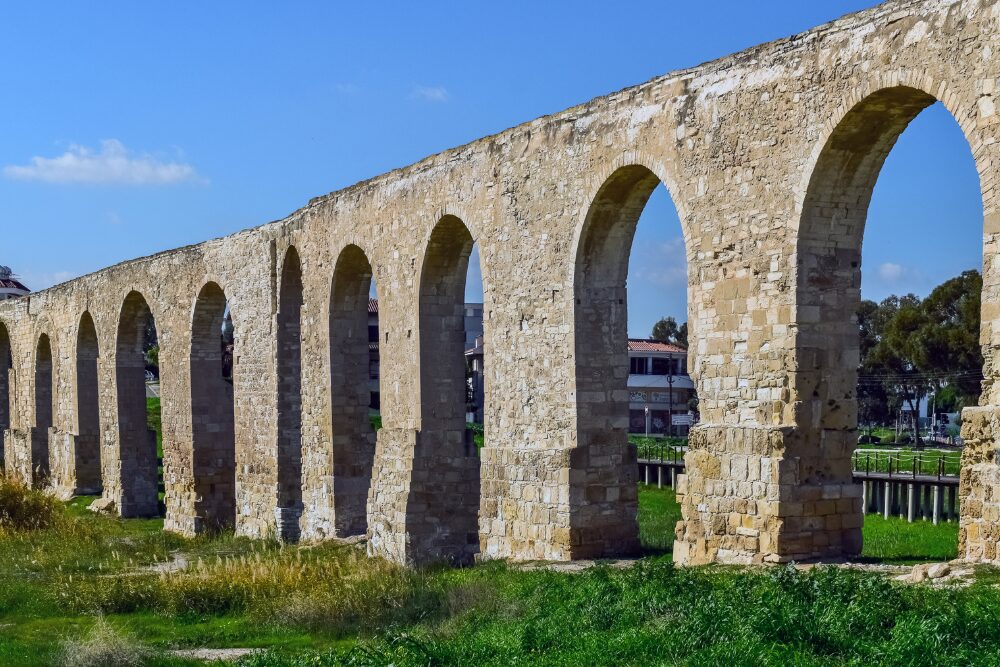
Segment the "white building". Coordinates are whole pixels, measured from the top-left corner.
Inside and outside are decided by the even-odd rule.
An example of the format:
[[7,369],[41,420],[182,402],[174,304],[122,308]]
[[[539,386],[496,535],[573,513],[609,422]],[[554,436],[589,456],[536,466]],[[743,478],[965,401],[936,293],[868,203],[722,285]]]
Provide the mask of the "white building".
[[29,294],[30,290],[16,279],[10,268],[6,266],[0,266],[0,300],[12,299]]
[[628,339],[629,368],[628,387],[630,393],[629,414],[629,432],[634,433],[648,433],[652,435],[667,435],[686,436],[694,420],[694,414],[689,406],[690,400],[695,394],[693,382],[687,372],[687,351],[679,346],[648,339]]

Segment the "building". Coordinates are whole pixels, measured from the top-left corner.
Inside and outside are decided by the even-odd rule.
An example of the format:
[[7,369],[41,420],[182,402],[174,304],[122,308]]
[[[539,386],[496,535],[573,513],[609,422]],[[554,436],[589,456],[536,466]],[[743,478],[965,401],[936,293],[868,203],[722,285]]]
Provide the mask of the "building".
[[481,334],[473,342],[473,346],[465,351],[467,375],[467,421],[477,423],[484,423],[484,405],[485,401],[484,386],[484,341]]
[[[369,373],[369,383],[371,395],[370,409],[376,412],[380,411],[380,388],[379,383],[380,369],[379,346],[379,304],[377,299],[370,298],[368,306]],[[483,329],[483,303],[466,303],[464,307],[465,349],[469,349],[478,345],[480,350],[480,369],[482,364],[481,356]],[[473,421],[482,422],[482,376],[480,371],[479,382],[479,389],[478,418]]]
[[370,410],[380,412],[380,369],[378,315],[378,300],[370,298],[368,305],[368,330],[369,352],[369,388],[371,396],[370,401]]
[[0,266],[0,301],[15,298],[29,294],[30,290],[24,285],[16,279],[11,269],[6,266]]
[[[687,351],[677,346],[652,340],[640,339],[628,339],[628,349],[630,370],[628,380],[630,396],[629,411],[629,431],[657,436],[670,434],[678,436],[686,436],[695,419],[690,400],[695,396],[694,385],[687,371]],[[484,407],[484,350],[483,339],[480,335],[465,352],[468,377],[467,420],[482,424]]]
[[466,303],[464,307],[464,319],[465,341],[464,349],[469,350],[477,345],[477,339],[481,339],[484,333],[483,322],[483,303]]
[[693,382],[687,372],[687,350],[675,345],[648,339],[628,339],[629,366],[628,387],[630,393],[629,412],[629,432],[641,434],[686,436],[695,419],[690,404],[695,394]]

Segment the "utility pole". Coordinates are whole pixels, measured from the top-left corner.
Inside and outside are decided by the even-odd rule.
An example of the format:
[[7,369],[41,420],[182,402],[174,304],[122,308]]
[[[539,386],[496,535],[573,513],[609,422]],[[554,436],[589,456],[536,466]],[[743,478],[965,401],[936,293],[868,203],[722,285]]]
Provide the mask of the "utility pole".
[[667,425],[667,431],[668,437],[673,437],[672,426],[672,411],[674,398],[672,389],[673,383],[674,360],[671,356],[668,377],[668,385],[669,389],[668,396]]

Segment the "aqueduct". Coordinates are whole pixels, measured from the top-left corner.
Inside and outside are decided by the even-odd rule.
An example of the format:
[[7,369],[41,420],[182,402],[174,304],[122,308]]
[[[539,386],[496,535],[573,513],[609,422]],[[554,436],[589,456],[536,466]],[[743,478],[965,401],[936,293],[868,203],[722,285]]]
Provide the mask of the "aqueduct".
[[[674,558],[681,563],[782,561],[856,554],[861,544],[861,488],[852,482],[849,456],[857,440],[856,369],[861,237],[874,182],[890,148],[914,115],[936,100],[943,103],[963,129],[979,171],[985,218],[981,340],[986,361],[981,405],[963,412],[960,554],[971,559],[1000,560],[1000,468],[996,456],[1000,427],[1000,144],[1000,0],[895,0],[802,34],[669,75],[521,125],[311,201],[285,219],[216,240],[120,264],[0,306],[0,429],[7,471],[29,480],[43,474],[61,491],[102,493],[124,517],[156,512],[155,453],[138,403],[143,329],[152,317],[160,345],[166,529],[192,534],[221,524],[244,535],[315,539],[368,532],[370,553],[410,564],[440,558],[566,559],[627,553],[637,548],[635,460],[626,443],[625,277],[632,232],[646,199],[659,182],[669,189],[682,220],[688,263],[689,363],[702,405],[679,487],[683,518],[677,528]],[[464,448],[464,421],[451,398],[460,389],[461,286],[473,241],[479,246],[484,279],[487,398],[484,450],[479,458]],[[365,303],[372,278],[379,286],[383,429],[373,434],[365,409]],[[229,391],[200,369],[217,363],[218,350],[205,341],[228,301],[236,328],[233,383]]]

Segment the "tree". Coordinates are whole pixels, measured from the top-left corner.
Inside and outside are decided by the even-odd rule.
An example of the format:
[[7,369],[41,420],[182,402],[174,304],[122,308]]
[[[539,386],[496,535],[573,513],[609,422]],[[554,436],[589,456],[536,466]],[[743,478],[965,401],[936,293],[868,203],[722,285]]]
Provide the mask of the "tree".
[[968,271],[936,287],[924,301],[911,294],[902,297],[891,296],[879,303],[863,300],[858,311],[860,354],[858,397],[859,418],[866,423],[885,420],[903,405],[911,411],[913,431],[919,442],[917,414],[920,401],[931,392],[955,409],[978,402],[983,361],[979,343],[981,276],[977,271]]
[[686,349],[688,346],[688,328],[686,322],[679,325],[674,317],[668,316],[659,320],[653,327],[650,337],[654,340],[676,345]]

